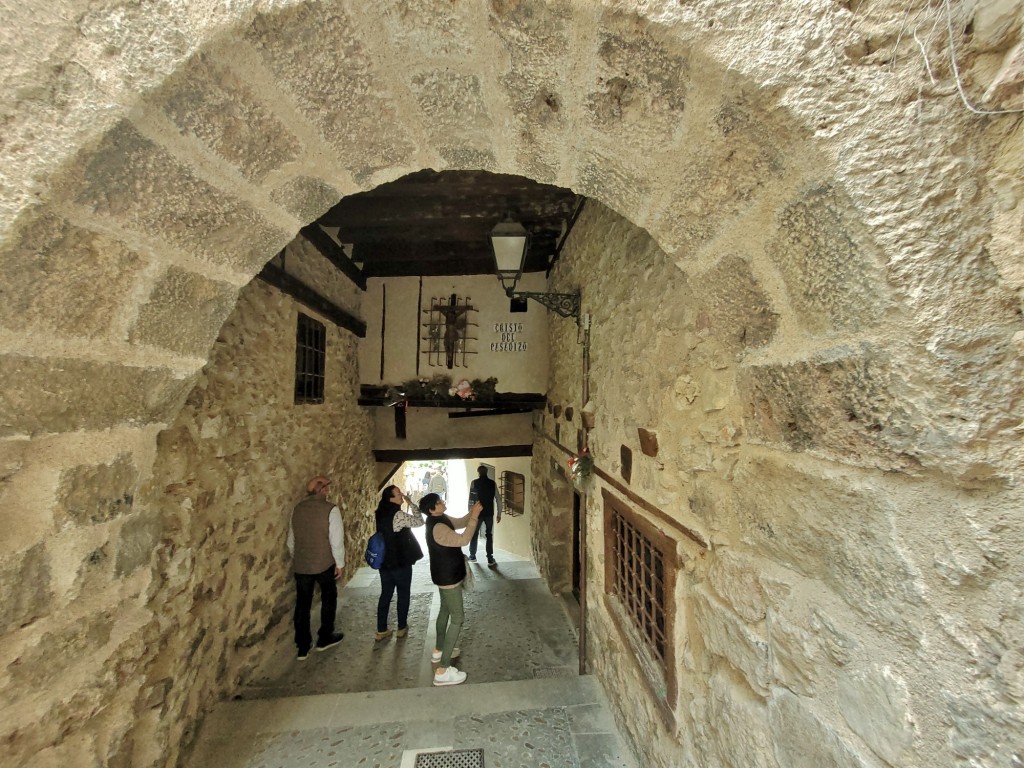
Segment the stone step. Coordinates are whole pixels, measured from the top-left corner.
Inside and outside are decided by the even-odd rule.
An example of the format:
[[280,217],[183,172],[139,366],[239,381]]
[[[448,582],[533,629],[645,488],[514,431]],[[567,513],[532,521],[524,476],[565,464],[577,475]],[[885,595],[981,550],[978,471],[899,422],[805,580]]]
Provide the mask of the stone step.
[[517,760],[529,765],[635,768],[635,762],[621,741],[600,686],[591,675],[570,678],[538,679],[456,686],[224,702],[206,719],[195,753],[194,765],[221,768],[263,768],[267,766],[344,766],[365,764],[400,767],[406,753],[417,750],[482,748],[499,763]]

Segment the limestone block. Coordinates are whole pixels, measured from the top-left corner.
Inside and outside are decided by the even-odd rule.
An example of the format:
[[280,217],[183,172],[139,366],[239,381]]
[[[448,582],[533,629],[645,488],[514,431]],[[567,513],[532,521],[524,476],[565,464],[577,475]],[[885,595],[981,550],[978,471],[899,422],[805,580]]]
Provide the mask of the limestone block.
[[745,94],[726,98],[718,107],[709,124],[702,126],[701,140],[692,141],[693,151],[679,160],[678,179],[673,182],[675,190],[662,211],[654,218],[662,246],[671,252],[691,253],[709,241],[727,220],[748,209],[760,191],[783,174],[785,167],[779,148],[779,137],[785,135],[783,131],[766,123],[757,106]]
[[711,557],[707,567],[706,576],[709,585],[741,618],[750,623],[757,623],[766,617],[766,596],[758,577],[759,569],[756,563],[746,556],[727,549],[719,550]]
[[[939,618],[944,631],[965,652],[977,691],[973,696],[995,702],[1008,698],[1019,701],[1024,699],[1024,651],[1019,639],[1024,631],[1024,587],[1007,578],[996,581],[984,592],[986,600],[966,601],[954,607],[948,605]],[[964,590],[964,594],[980,594],[974,590]]]
[[62,432],[83,429],[100,429],[128,422],[157,422],[168,419],[177,410],[191,385],[191,380],[176,378],[170,370],[155,368],[141,368],[71,359],[38,359],[8,354],[0,368],[0,436],[23,433]]
[[473,19],[464,18],[464,7],[438,5],[431,0],[405,0],[401,3],[380,6],[379,10],[396,48],[408,52],[411,58],[432,58],[436,56],[468,56],[472,50],[473,36],[470,30]]
[[1005,549],[1000,543],[1000,537],[994,532],[986,531],[973,520],[965,519],[964,524],[970,532],[970,536],[961,536],[945,538],[935,543],[934,567],[937,573],[948,583],[957,587],[983,585],[987,580],[1005,561]]
[[747,404],[746,430],[753,438],[799,451],[816,451],[843,457],[844,462],[887,469],[914,469],[915,458],[927,448],[917,443],[918,422],[900,394],[906,385],[885,351],[871,345],[864,344],[855,348],[842,347],[820,353],[811,360],[751,367],[742,370],[737,383],[742,401]]
[[117,546],[115,570],[119,577],[126,576],[141,566],[149,562],[163,533],[163,525],[159,514],[151,512],[143,512],[126,520],[121,530]]
[[692,283],[695,296],[699,299],[698,312],[708,319],[708,330],[727,351],[736,352],[746,348],[763,346],[771,341],[777,329],[779,316],[772,308],[769,300],[751,271],[749,263],[735,256],[727,256],[719,261],[713,268],[693,278]]
[[[313,123],[336,152],[340,162],[349,168],[358,182],[365,184],[376,171],[408,163],[414,149],[405,128],[411,117],[396,114],[396,99],[375,68],[373,53],[364,46],[358,26],[339,4],[302,4],[258,16],[247,29],[246,38],[257,50],[281,87],[291,92],[304,116]],[[311,47],[309,41],[322,39],[324,29],[331,29],[331,44]]]
[[[638,218],[641,202],[650,193],[650,182],[643,172],[630,166],[622,157],[603,156],[600,152],[592,151],[586,159],[581,161],[577,180],[573,187],[578,193],[594,199],[630,218]],[[610,301],[610,297],[604,296],[605,301]]]
[[150,103],[161,109],[185,134],[194,136],[227,162],[235,166],[252,182],[259,183],[269,172],[297,159],[302,149],[300,142],[270,110],[262,104],[258,95],[231,70],[212,62],[206,54],[199,54],[179,70],[166,84],[149,98]]
[[683,410],[694,403],[701,394],[701,389],[698,383],[688,374],[682,374],[676,380],[673,388],[674,402],[678,410]]
[[509,62],[501,77],[502,97],[516,121],[515,158],[520,173],[541,183],[558,183],[570,117],[565,109],[564,74],[575,65],[574,56],[578,44],[573,34],[572,4],[562,1],[547,3],[524,3],[500,1],[488,4],[489,30],[500,42],[502,54]]
[[85,155],[66,175],[61,184],[64,197],[91,210],[97,217],[146,235],[157,241],[163,239],[199,259],[226,265],[245,272],[255,273],[271,255],[291,240],[291,234],[277,229],[258,212],[226,191],[212,187],[163,149],[144,137],[128,122],[122,122],[107,133],[96,149]]
[[779,765],[788,768],[873,768],[878,764],[858,751],[841,737],[837,731],[812,710],[809,701],[782,689],[775,689],[768,704],[769,720],[775,739],[775,755]]
[[12,684],[31,690],[42,690],[58,688],[70,668],[90,658],[101,663],[106,655],[101,651],[110,640],[115,623],[112,612],[102,611],[66,628],[46,633],[40,638],[39,643],[21,657],[21,663],[12,666],[11,671]]
[[[42,215],[24,228],[20,241],[0,252],[0,260],[4,265],[4,278],[0,283],[0,326],[19,331],[37,330],[77,336],[95,337],[108,333],[113,318],[129,300],[132,287],[144,262],[142,258],[121,243],[106,236],[85,231],[54,215]],[[97,286],[103,286],[105,301],[89,300]]]
[[973,488],[1004,487],[1024,463],[1024,443],[1020,439],[1021,420],[1020,403],[1024,401],[1024,334],[1017,336],[1017,323],[1008,317],[1019,312],[1019,298],[1010,299],[1010,290],[984,289],[983,282],[994,277],[987,268],[988,277],[972,277],[971,302],[988,314],[987,328],[945,326],[937,329],[929,344],[930,360],[938,369],[933,379],[937,391],[950,393],[946,402],[940,401],[926,414],[930,440],[921,444],[931,455],[931,460],[963,485]]
[[801,696],[814,696],[822,673],[826,670],[819,652],[818,640],[811,632],[791,622],[783,615],[773,610],[768,626],[769,641],[771,649],[772,671],[776,680],[788,689]]
[[0,559],[0,589],[3,593],[0,599],[0,634],[4,634],[33,622],[50,612],[52,599],[50,558],[43,544],[39,544],[24,552],[19,552]]
[[162,347],[185,354],[205,357],[214,337],[233,306],[238,290],[228,283],[208,280],[203,276],[171,266],[157,281],[141,309],[129,336],[130,340]]
[[811,579],[819,580],[871,623],[897,632],[906,640],[916,644],[920,630],[907,609],[923,603],[923,589],[919,575],[905,554],[894,527],[895,507],[884,491],[860,485],[853,478],[831,471],[820,471],[813,465],[794,466],[780,460],[763,458],[740,461],[736,468],[734,490],[738,506],[745,521],[741,539],[762,556],[770,557]]
[[915,726],[910,707],[910,699],[905,681],[888,666],[881,667],[873,666],[864,670],[853,670],[841,673],[838,679],[838,700],[840,711],[850,728],[861,737],[878,756],[894,766],[906,764],[914,740]]
[[946,716],[951,724],[948,730],[948,740],[953,753],[959,758],[962,765],[980,768],[1017,768],[1024,765],[1024,744],[1021,740],[1021,735],[1024,731],[1024,720],[1019,699],[1012,699],[994,690],[965,693],[958,691],[945,690],[941,693],[946,704]]
[[319,179],[303,176],[291,179],[272,191],[271,198],[277,204],[295,215],[301,222],[308,223],[316,220],[343,197],[336,188]]
[[135,486],[139,475],[131,455],[123,454],[108,464],[78,466],[62,471],[57,489],[57,523],[70,522],[80,526],[106,522],[131,512],[134,500]]
[[1024,43],[1020,43],[1006,55],[1001,67],[986,90],[984,98],[987,104],[1010,109],[1019,109],[1021,95],[1024,91]]
[[687,58],[670,50],[662,39],[653,34],[638,31],[627,20],[612,17],[604,20],[607,25],[599,30],[597,54],[600,64],[595,85],[585,98],[588,119],[596,129],[636,141],[638,133],[653,144],[671,135],[681,121],[686,102],[690,76],[690,64]]
[[708,651],[725,659],[736,669],[742,673],[751,689],[766,696],[771,686],[770,660],[768,654],[768,643],[759,631],[744,622],[724,604],[702,591],[694,591],[693,610],[694,622]]
[[808,190],[781,210],[778,217],[779,229],[767,246],[766,253],[782,274],[791,306],[806,329],[814,334],[838,330],[860,330],[874,325],[884,315],[890,299],[880,287],[886,284],[881,271],[881,260],[859,221],[859,215],[850,199],[828,184]]
[[819,609],[813,609],[809,625],[816,639],[834,664],[838,666],[844,666],[850,662],[853,651],[858,648],[858,643],[853,638],[853,633],[839,627],[838,623],[832,618]]
[[453,127],[463,127],[480,130],[487,129],[492,123],[483,99],[482,88],[479,77],[472,73],[460,73],[444,68],[415,73],[410,79],[410,89],[415,96],[429,130],[439,138]]
[[479,169],[495,171],[498,167],[497,159],[491,150],[477,148],[470,146],[458,146],[442,145],[437,147],[438,153],[444,160],[448,169]]
[[769,728],[767,707],[739,682],[720,669],[712,673],[705,706],[694,712],[694,721],[698,723],[704,745],[704,759],[708,765],[731,766],[742,766],[746,768],[778,768],[772,748],[773,737]]
[[29,441],[25,439],[15,439],[11,440],[0,440],[0,499],[2,499],[10,480],[25,464],[25,459],[29,449]]
[[980,0],[974,6],[973,31],[971,46],[974,50],[983,51],[997,50],[1007,45],[1015,35],[1020,35],[1022,20],[1024,16],[1024,3],[1020,0]]

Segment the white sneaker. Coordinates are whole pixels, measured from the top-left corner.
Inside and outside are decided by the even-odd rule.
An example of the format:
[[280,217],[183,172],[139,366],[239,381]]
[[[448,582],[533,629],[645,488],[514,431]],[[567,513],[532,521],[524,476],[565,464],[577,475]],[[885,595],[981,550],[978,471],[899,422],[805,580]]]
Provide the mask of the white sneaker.
[[457,685],[463,683],[467,677],[467,673],[461,671],[453,666],[449,666],[443,674],[434,674],[433,686],[448,686]]
[[[431,654],[431,661],[435,663],[439,662],[441,659],[443,654],[441,650],[434,649]],[[453,649],[452,655],[452,659],[460,657],[461,653],[461,649],[457,647]]]

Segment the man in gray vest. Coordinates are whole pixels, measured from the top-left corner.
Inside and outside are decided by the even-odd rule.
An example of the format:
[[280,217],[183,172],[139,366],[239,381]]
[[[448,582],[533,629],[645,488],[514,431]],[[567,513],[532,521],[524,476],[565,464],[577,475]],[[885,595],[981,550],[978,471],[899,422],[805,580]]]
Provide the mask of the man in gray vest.
[[294,508],[287,541],[288,549],[293,555],[296,586],[296,605],[294,615],[295,640],[298,650],[298,660],[306,660],[311,646],[310,615],[315,585],[319,585],[321,594],[321,618],[316,649],[321,652],[339,643],[344,635],[334,631],[338,593],[336,581],[341,576],[345,561],[341,513],[338,507],[326,499],[331,482],[327,477],[319,475],[307,481],[307,497]]

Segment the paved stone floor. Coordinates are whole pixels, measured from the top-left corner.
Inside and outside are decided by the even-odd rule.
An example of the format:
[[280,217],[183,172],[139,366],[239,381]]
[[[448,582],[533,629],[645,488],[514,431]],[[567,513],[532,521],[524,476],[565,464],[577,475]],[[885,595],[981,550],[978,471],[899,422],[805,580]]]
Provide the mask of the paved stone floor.
[[469,675],[466,684],[447,688],[432,688],[433,623],[439,604],[425,561],[415,567],[408,637],[374,642],[375,614],[379,585],[377,573],[362,568],[339,596],[339,627],[346,637],[338,646],[299,662],[292,656],[269,659],[238,700],[222,703],[205,721],[191,765],[219,768],[315,768],[324,767],[413,768],[417,751],[483,749],[485,768],[611,768],[633,768],[635,762],[615,728],[604,694],[594,677],[578,675],[576,632],[568,605],[548,592],[532,562],[498,551],[499,568],[471,565],[476,583],[466,595],[466,621],[459,645],[463,655],[455,664]]

